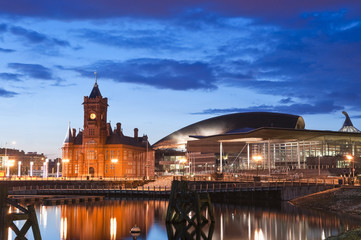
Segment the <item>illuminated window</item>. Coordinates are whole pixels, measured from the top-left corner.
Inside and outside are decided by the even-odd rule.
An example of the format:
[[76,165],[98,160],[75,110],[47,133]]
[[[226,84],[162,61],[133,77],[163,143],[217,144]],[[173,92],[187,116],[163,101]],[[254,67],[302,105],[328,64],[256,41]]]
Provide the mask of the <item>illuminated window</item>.
[[94,158],[94,151],[90,150],[88,150],[87,153],[87,159],[89,160],[93,160]]

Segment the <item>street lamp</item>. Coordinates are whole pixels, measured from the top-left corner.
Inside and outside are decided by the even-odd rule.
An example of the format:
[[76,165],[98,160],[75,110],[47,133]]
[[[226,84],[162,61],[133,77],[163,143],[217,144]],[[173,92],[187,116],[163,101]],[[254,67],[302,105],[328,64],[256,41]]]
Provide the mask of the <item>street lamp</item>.
[[34,176],[33,175],[33,168],[34,162],[31,161],[30,164],[30,177]]
[[352,176],[354,179],[354,174],[355,170],[354,165],[354,160],[353,162],[354,158],[352,155],[346,155],[346,157],[349,162],[350,175],[351,177],[351,161],[353,163]]
[[45,159],[45,175],[47,179],[48,177],[48,163],[49,159]]
[[57,178],[59,178],[59,174],[60,162],[57,162]]
[[114,177],[114,182],[115,180],[115,165],[118,161],[118,159],[111,159],[113,171]]
[[18,177],[22,176],[21,175],[21,161],[18,161]]
[[262,155],[253,155],[252,158],[256,163],[257,173],[257,177],[258,175],[258,171],[259,165],[260,163],[263,159]]
[[14,160],[10,160],[8,159],[6,163],[7,168],[7,172],[6,176],[9,177],[10,175],[10,167],[13,167],[14,165]]

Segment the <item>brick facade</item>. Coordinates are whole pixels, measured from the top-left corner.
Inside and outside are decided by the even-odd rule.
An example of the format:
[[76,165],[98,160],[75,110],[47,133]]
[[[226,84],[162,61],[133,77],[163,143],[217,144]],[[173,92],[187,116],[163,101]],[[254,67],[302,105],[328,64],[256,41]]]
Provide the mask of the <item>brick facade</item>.
[[134,137],[124,136],[119,122],[113,131],[110,123],[107,123],[107,117],[108,99],[102,97],[97,83],[96,82],[89,97],[85,95],[83,104],[84,108],[84,129],[76,134],[76,130],[69,127],[62,149],[62,162],[63,176],[68,177],[100,177],[105,178],[118,177],[139,178],[154,177],[154,153],[149,144],[147,136],[138,137],[138,128],[134,129]]

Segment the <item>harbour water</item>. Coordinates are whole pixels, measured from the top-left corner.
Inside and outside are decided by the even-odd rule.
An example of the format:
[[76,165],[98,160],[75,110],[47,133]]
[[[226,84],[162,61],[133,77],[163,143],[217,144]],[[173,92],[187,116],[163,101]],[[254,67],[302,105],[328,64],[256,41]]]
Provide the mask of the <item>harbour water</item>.
[[[174,226],[166,226],[165,219],[168,202],[164,200],[128,200],[115,199],[98,202],[84,203],[73,205],[41,206],[36,207],[42,238],[46,240],[85,239],[113,239],[133,239],[129,230],[136,225],[140,227],[141,233],[137,239],[159,240],[166,239],[173,234]],[[212,235],[212,240],[230,240],[234,239],[247,240],[317,240],[340,233],[361,225],[361,218],[319,211],[312,211],[298,208],[286,203],[276,207],[261,207],[230,204],[214,204],[215,220],[214,227],[209,224],[202,228],[202,232],[207,236]],[[27,235],[28,239],[33,239],[31,231]],[[14,239],[14,233],[9,233],[9,239]]]

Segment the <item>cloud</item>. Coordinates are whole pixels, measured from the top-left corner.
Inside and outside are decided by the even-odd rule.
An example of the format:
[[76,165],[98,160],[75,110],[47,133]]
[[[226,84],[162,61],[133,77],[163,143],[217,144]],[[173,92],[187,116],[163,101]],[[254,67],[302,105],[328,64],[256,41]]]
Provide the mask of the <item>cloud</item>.
[[153,18],[154,17],[159,17],[163,18],[173,16],[183,12],[188,9],[196,9],[200,8],[209,11],[216,12],[222,15],[235,16],[245,16],[259,19],[263,21],[275,21],[287,23],[284,19],[294,20],[294,16],[298,16],[304,12],[313,12],[323,10],[333,11],[345,8],[352,10],[351,14],[355,16],[359,15],[360,9],[358,0],[347,0],[341,1],[337,0],[319,1],[299,1],[279,0],[275,5],[275,1],[261,0],[256,0],[252,1],[244,0],[217,0],[213,1],[201,0],[187,0],[179,1],[157,0],[150,1],[136,0],[132,1],[122,0],[96,1],[80,0],[76,1],[68,0],[56,1],[40,0],[32,1],[30,5],[27,0],[19,0],[15,1],[9,0],[4,0],[0,2],[0,14],[53,18],[54,19],[88,19],[111,18],[122,16],[143,17]]
[[25,76],[32,78],[44,80],[55,80],[55,78],[53,76],[51,69],[45,67],[39,64],[34,64],[14,63],[10,63],[9,62],[8,67],[14,69],[19,72]]
[[[361,21],[356,21],[347,17],[347,12],[343,11],[335,12],[314,13],[311,17],[305,17],[305,28],[301,29],[295,28],[259,28],[251,25],[249,29],[251,33],[249,37],[237,39],[236,38],[219,48],[220,55],[214,58],[212,64],[217,66],[215,73],[220,83],[234,87],[239,87],[251,89],[257,92],[274,96],[280,96],[284,99],[293,99],[294,102],[307,103],[316,102],[322,99],[329,102],[335,102],[339,106],[359,108],[359,103],[361,99],[361,94],[358,90],[361,86],[361,81],[359,81],[361,60]],[[257,50],[252,54],[243,47],[253,46]]]
[[15,35],[21,37],[22,37],[28,41],[28,42],[37,44],[42,43],[64,47],[69,47],[70,45],[68,41],[61,40],[56,38],[53,38],[39,32],[27,29],[18,26],[14,26],[10,28],[9,27],[10,32]]
[[9,53],[14,52],[16,51],[12,49],[8,49],[2,48],[0,47],[0,52]]
[[2,23],[1,25],[0,23],[0,33],[2,33],[6,32],[8,27],[7,24]]
[[167,33],[163,30],[162,31],[150,30],[128,30],[124,31],[116,30],[108,31],[87,29],[83,29],[76,32],[78,37],[100,44],[122,48],[127,48],[150,49],[159,51],[160,50],[177,50],[181,49],[180,44],[177,39],[173,38],[171,34]]
[[243,108],[236,108],[214,109],[207,109],[201,112],[191,114],[209,114],[213,115],[218,114],[224,114],[240,112],[274,112],[294,114],[298,115],[309,114],[319,114],[334,113],[332,112],[343,110],[343,107],[335,105],[333,102],[325,101],[321,101],[314,104],[303,104],[297,103],[289,105],[262,105]]
[[166,59],[158,59],[142,58],[140,59],[134,59],[123,62],[107,61],[102,61],[95,63],[90,66],[80,67],[72,69],[84,76],[90,76],[95,68],[101,73],[101,77],[110,79],[116,82],[126,82],[151,86],[162,89],[183,90],[201,89],[204,90],[213,90],[217,88],[216,84],[216,80],[213,75],[210,67],[206,63],[200,62],[177,61]]
[[19,78],[23,76],[24,75],[19,74],[9,73],[0,73],[0,79],[2,79],[8,81],[13,81],[18,82],[23,81]]
[[18,93],[10,91],[8,91],[2,88],[0,88],[0,97],[4,97],[8,98],[16,96]]
[[280,100],[279,103],[284,104],[286,104],[293,103],[293,102],[292,98],[284,98]]

